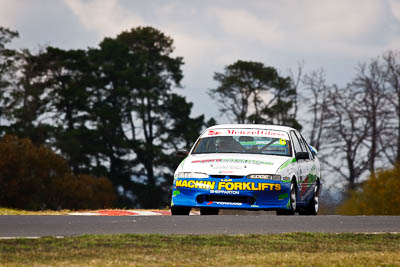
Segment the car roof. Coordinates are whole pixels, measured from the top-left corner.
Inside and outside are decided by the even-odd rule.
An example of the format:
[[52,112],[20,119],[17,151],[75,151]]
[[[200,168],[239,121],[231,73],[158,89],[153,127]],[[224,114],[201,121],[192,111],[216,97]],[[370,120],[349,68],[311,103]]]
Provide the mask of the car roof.
[[222,129],[227,129],[231,128],[236,129],[261,129],[276,130],[288,132],[291,130],[295,130],[294,128],[286,126],[274,125],[254,124],[222,124],[220,125],[216,125],[208,128],[205,130]]

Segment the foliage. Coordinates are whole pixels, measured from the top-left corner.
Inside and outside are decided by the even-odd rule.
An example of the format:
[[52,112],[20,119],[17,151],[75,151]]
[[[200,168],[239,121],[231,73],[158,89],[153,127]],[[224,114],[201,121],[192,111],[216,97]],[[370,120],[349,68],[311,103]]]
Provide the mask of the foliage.
[[0,26],[0,130],[2,130],[2,121],[1,121],[4,116],[4,112],[8,109],[4,108],[8,101],[8,95],[10,87],[15,84],[15,75],[17,68],[18,54],[15,50],[7,48],[6,45],[12,41],[12,39],[16,38],[19,36],[18,32],[5,28]]
[[228,118],[238,123],[264,123],[286,125],[300,128],[300,124],[296,120],[293,109],[296,96],[296,91],[292,80],[288,77],[281,77],[275,68],[265,66],[261,62],[243,61],[239,60],[234,63],[225,67],[225,73],[215,73],[214,78],[220,84],[217,88],[209,90],[209,95],[217,101],[220,111],[225,114]]
[[[181,69],[183,58],[172,56],[174,48],[172,39],[153,27],[138,27],[122,33],[114,38],[105,38],[98,47],[85,50],[65,50],[55,47],[47,47],[35,53],[26,50],[18,51],[18,62],[13,58],[18,74],[12,82],[7,84],[8,91],[0,95],[0,118],[4,118],[7,124],[2,127],[6,133],[28,138],[35,144],[45,144],[61,154],[66,159],[74,174],[80,176],[79,180],[85,180],[86,175],[107,176],[119,194],[118,202],[120,206],[137,206],[151,208],[161,207],[167,205],[172,173],[179,163],[173,155],[177,149],[190,148],[204,126],[204,116],[190,117],[192,103],[188,103],[184,97],[172,92],[172,87],[180,87],[180,82],[183,76]],[[3,32],[4,43],[9,42],[14,36],[11,31]],[[70,177],[68,186],[75,187],[74,178]],[[77,195],[70,198],[76,200],[81,198]],[[87,190],[86,195],[92,194]]]
[[[178,163],[171,155],[178,149],[191,146],[204,125],[204,117],[190,118],[192,104],[186,102],[185,98],[172,92],[173,86],[178,87],[183,76],[181,69],[183,62],[182,57],[173,57],[173,40],[158,30],[151,27],[137,27],[120,34],[115,38],[105,38],[100,44],[100,48],[89,50],[89,60],[93,64],[95,79],[93,96],[90,102],[93,119],[98,130],[99,136],[106,147],[104,154],[110,164],[110,176],[115,186],[121,186],[125,196],[130,194],[136,197],[135,204],[145,208],[156,208],[166,205],[173,171]],[[136,157],[132,160],[128,160],[132,155]]]
[[396,165],[394,169],[379,172],[371,175],[369,179],[364,183],[361,190],[350,192],[349,197],[338,209],[338,213],[348,215],[400,215],[400,165]]
[[42,145],[38,146],[33,145],[29,139],[20,139],[15,136],[6,135],[0,141],[0,206],[37,210],[46,208],[51,209],[67,208],[68,209],[96,208],[111,207],[115,199],[115,193],[109,181],[105,178],[98,178],[87,175],[81,175],[75,176],[70,170],[65,160],[54,152]]

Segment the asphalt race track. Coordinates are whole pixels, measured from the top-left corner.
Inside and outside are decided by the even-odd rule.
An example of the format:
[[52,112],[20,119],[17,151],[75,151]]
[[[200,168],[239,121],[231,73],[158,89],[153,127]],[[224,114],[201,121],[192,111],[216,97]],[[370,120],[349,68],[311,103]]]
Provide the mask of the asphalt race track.
[[65,236],[89,234],[107,234],[140,233],[179,234],[245,234],[299,232],[320,232],[333,233],[354,232],[361,233],[400,232],[400,216],[286,216],[264,215],[254,216],[232,215],[205,216],[88,216],[24,216],[0,216],[0,238],[15,237]]

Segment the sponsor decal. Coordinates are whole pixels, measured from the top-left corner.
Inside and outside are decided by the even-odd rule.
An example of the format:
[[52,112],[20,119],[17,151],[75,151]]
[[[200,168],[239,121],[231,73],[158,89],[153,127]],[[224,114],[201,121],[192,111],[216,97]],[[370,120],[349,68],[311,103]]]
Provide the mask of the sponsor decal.
[[208,205],[214,204],[223,205],[231,205],[240,206],[243,204],[239,202],[220,202],[222,201],[215,202],[211,201],[206,204]]
[[234,195],[238,195],[239,193],[239,191],[232,191],[216,190],[210,190],[210,193],[219,194]]
[[173,192],[173,196],[179,195],[180,193],[180,191],[178,190],[174,190]]
[[209,130],[207,133],[208,136],[212,136],[219,135],[222,133],[219,131],[213,130]]
[[259,136],[275,138],[279,138],[289,140],[288,134],[287,133],[282,131],[268,130],[246,129],[220,129],[216,130],[209,130],[203,135],[206,136],[214,136],[218,135],[225,136]]
[[234,165],[216,165],[218,166],[214,166],[213,169],[242,169],[242,166]]
[[213,202],[214,204],[223,205],[231,205],[240,206],[243,204],[239,202]]
[[286,194],[282,194],[278,196],[278,200],[283,200],[287,198],[288,198],[288,193],[284,193]]
[[238,159],[208,159],[204,160],[194,160],[190,163],[202,163],[200,164],[207,163],[227,163],[242,164],[261,165],[273,165],[273,163],[271,162],[256,160]]
[[176,187],[189,188],[217,190],[232,191],[281,191],[281,184],[268,183],[260,182],[226,182],[222,181],[218,182],[214,181],[209,181],[187,180],[176,180]]
[[193,160],[192,163],[209,163],[220,162],[223,160],[221,159],[207,159],[205,160]]
[[258,182],[260,183],[254,182],[219,182],[218,185],[218,190],[225,190],[229,191],[233,190],[256,191],[267,191],[267,190],[271,191],[275,190],[276,191],[280,191],[281,189],[281,185],[279,184],[268,183]]
[[282,170],[292,163],[295,163],[296,162],[296,158],[293,158],[286,161],[286,162],[282,164],[282,166],[278,169]]
[[279,143],[271,144],[270,145],[271,141],[270,140],[266,141],[268,140],[262,141],[264,140],[258,141],[239,141],[240,145],[245,146],[265,145],[269,144],[270,147],[285,147],[287,141],[284,139],[280,139],[280,141]]
[[216,184],[216,182],[214,181],[207,181],[189,180],[177,180],[176,183],[176,187],[190,188],[209,189],[214,189]]

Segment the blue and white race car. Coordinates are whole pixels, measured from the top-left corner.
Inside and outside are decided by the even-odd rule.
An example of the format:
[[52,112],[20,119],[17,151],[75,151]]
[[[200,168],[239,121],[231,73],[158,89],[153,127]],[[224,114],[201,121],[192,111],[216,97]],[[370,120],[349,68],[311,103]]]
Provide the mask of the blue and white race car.
[[309,145],[298,131],[289,127],[270,125],[218,125],[206,129],[198,139],[190,152],[182,151],[177,153],[186,156],[176,170],[174,176],[171,204],[171,215],[189,215],[191,208],[200,208],[201,215],[217,215],[220,209],[271,210],[276,210],[278,215],[293,215],[297,212],[302,215],[317,215],[321,185],[321,178],[320,163],[316,156],[316,150]]

